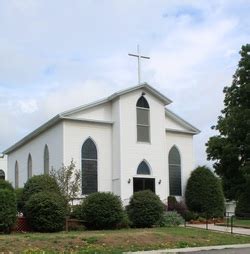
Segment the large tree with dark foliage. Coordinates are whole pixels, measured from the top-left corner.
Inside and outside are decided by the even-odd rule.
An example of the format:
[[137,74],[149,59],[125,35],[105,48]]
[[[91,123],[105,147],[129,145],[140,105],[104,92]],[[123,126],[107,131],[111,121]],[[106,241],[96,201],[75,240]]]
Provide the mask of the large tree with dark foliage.
[[215,160],[214,167],[216,173],[221,177],[225,194],[228,199],[234,199],[238,200],[240,196],[247,188],[250,183],[250,104],[250,44],[241,47],[240,54],[241,58],[233,78],[232,85],[224,88],[225,97],[224,102],[225,108],[221,111],[222,115],[218,117],[217,125],[212,127],[219,132],[219,134],[210,138],[207,144],[207,148],[208,160]]

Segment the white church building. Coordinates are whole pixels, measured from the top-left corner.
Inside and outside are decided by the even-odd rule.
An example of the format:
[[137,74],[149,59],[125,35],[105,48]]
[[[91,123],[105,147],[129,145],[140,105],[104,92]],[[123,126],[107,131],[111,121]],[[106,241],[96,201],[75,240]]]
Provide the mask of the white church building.
[[168,109],[171,100],[148,84],[144,83],[116,93],[104,99],[59,114],[3,152],[8,155],[8,179],[16,187],[22,187],[27,180],[33,175],[48,173],[51,168],[57,169],[64,165],[68,166],[73,158],[77,168],[81,171],[81,193],[79,198],[96,191],[110,191],[120,196],[125,203],[135,191],[147,189],[153,190],[163,201],[170,195],[180,197],[184,195],[186,183],[194,166],[194,160],[193,137],[200,131]]

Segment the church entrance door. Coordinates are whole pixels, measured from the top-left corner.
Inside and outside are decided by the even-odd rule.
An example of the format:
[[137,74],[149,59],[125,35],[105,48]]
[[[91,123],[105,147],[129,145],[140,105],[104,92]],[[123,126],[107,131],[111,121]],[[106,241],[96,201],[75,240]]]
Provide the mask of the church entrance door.
[[134,177],[133,180],[133,191],[135,192],[145,190],[152,190],[150,191],[155,192],[155,179],[153,178],[140,178]]

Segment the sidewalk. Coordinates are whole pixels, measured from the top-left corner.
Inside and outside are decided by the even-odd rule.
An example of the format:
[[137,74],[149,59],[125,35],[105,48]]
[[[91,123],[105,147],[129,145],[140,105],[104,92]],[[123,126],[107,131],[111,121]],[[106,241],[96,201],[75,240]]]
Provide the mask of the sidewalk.
[[[212,224],[208,224],[208,228],[209,230],[220,231],[224,232],[231,233],[231,228],[229,227],[223,226],[219,226]],[[233,233],[235,234],[250,235],[250,229],[245,228],[233,227]],[[206,224],[187,224],[187,227],[193,227],[197,228],[206,229]]]
[[197,252],[210,251],[214,250],[215,252],[221,250],[225,250],[226,252],[224,253],[229,253],[229,250],[232,250],[234,254],[235,253],[241,253],[241,249],[242,251],[246,251],[246,250],[248,251],[243,253],[249,253],[250,248],[250,244],[236,244],[234,245],[227,245],[215,246],[195,247],[191,248],[171,249],[157,250],[147,251],[129,252],[125,252],[123,253],[130,254],[168,254],[169,253],[174,254],[185,253],[189,254]]

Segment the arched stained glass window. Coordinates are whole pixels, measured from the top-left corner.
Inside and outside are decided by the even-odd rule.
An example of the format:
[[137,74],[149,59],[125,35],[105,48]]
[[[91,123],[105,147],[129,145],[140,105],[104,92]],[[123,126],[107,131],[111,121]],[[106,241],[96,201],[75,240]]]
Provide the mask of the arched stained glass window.
[[137,174],[148,175],[150,175],[150,169],[148,165],[145,161],[142,161],[139,165],[137,169]]
[[44,174],[49,174],[49,150],[47,145],[46,143],[44,150]]
[[30,153],[28,157],[27,170],[27,177],[28,179],[32,177],[32,158]]
[[19,170],[18,163],[16,160],[15,165],[15,188],[18,188],[19,186]]
[[169,179],[170,195],[176,196],[180,196],[182,195],[181,176],[181,161],[180,154],[176,146],[173,146],[170,151],[169,154],[168,161],[169,159]]
[[82,193],[83,195],[92,193],[98,191],[98,185],[97,164],[97,151],[96,146],[92,139],[88,138],[84,143],[82,147],[81,153],[82,161]]
[[137,141],[142,142],[150,142],[150,110],[149,105],[145,97],[142,95],[138,100],[136,105],[137,117]]
[[5,173],[1,168],[0,170],[0,179],[6,180],[5,179]]

